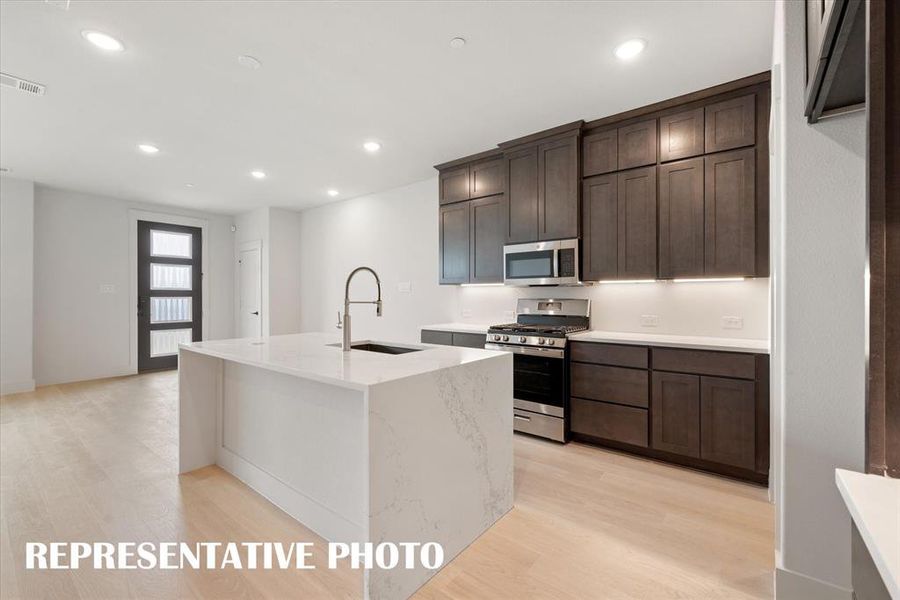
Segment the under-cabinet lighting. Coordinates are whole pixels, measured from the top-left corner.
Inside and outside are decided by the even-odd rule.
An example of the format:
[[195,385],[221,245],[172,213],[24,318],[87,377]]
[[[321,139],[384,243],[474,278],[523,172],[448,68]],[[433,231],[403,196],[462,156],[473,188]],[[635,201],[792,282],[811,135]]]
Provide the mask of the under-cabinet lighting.
[[721,282],[744,281],[746,277],[727,277],[723,278],[677,278],[672,280],[673,282],[678,283],[696,283],[717,282]]
[[505,285],[502,283],[465,283],[460,285],[463,287],[502,287]]
[[656,283],[657,280],[653,279],[636,279],[632,280],[603,280],[596,282],[602,284],[635,284]]

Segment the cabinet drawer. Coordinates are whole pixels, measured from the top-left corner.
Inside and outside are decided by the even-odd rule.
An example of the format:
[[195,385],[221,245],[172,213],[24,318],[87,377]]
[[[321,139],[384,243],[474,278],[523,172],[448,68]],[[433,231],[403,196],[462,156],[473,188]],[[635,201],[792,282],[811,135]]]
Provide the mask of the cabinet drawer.
[[648,368],[648,347],[588,342],[573,342],[571,346],[571,360],[576,361],[603,364],[615,366],[638,368]]
[[486,336],[485,334],[468,333],[462,333],[454,332],[452,335],[453,345],[459,347],[466,347],[483,349],[485,344]]
[[635,408],[576,398],[571,398],[571,431],[596,437],[643,447],[648,447],[648,418],[646,409]]
[[571,394],[578,397],[645,408],[649,406],[649,377],[648,372],[644,370],[579,363],[572,363],[571,368]]
[[755,368],[756,356],[751,354],[680,349],[652,348],[653,368],[655,370],[747,379],[755,379]]
[[450,332],[430,330],[421,330],[420,339],[422,343],[445,345],[452,346],[453,344],[452,333]]

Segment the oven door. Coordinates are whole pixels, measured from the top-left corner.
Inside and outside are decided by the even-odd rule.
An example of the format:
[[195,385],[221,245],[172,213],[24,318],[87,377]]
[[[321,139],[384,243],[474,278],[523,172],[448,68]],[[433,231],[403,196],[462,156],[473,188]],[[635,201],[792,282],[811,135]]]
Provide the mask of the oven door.
[[565,362],[562,357],[562,351],[546,351],[514,353],[514,407],[532,412],[563,418],[565,413]]
[[504,246],[504,283],[511,285],[553,285],[578,283],[577,245],[578,241],[574,239],[511,245]]

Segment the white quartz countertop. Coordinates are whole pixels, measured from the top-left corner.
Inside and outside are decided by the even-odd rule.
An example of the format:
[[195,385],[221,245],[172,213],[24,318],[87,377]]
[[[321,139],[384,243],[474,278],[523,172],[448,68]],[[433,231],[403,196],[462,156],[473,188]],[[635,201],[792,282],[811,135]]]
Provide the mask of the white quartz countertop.
[[443,324],[428,325],[420,327],[420,330],[441,331],[450,332],[471,333],[486,334],[490,325],[486,324],[458,323],[441,323]]
[[425,349],[417,352],[394,355],[358,350],[343,352],[340,346],[341,333],[302,333],[260,338],[250,338],[206,341],[180,345],[181,351],[189,351],[304,378],[358,390],[366,390],[369,386],[491,358],[505,356],[504,352],[458,347],[399,343],[377,340],[355,340],[354,344],[367,342]]
[[896,600],[900,600],[900,480],[872,474],[867,474],[840,469],[836,469],[836,484],[880,574],[891,597]]
[[683,336],[643,333],[617,332],[592,330],[568,336],[571,341],[591,342],[655,346],[660,347],[672,347],[694,349],[769,354],[769,345],[767,340],[690,336]]

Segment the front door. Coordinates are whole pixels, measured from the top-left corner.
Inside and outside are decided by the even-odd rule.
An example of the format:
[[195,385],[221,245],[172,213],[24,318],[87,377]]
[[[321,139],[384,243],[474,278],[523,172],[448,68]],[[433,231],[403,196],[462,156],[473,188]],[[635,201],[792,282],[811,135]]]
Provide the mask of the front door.
[[262,337],[261,297],[261,245],[258,241],[245,243],[239,250],[238,264],[239,290],[239,338]]
[[202,340],[201,279],[201,228],[143,221],[138,222],[138,372],[177,368],[178,344]]

